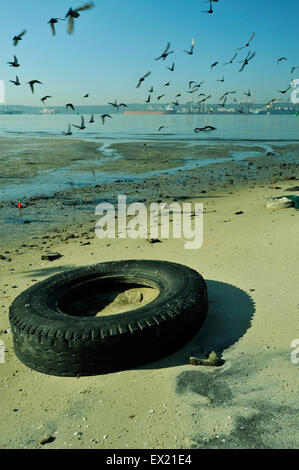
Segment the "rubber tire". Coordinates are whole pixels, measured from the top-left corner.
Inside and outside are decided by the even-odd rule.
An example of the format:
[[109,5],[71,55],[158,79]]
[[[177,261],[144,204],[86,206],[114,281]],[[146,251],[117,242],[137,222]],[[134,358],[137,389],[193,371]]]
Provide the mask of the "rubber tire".
[[[208,300],[206,284],[202,276],[195,271],[183,265],[163,261],[141,260],[124,260],[126,261],[107,262],[74,269],[53,276],[32,286],[17,297],[11,305],[9,314],[16,356],[30,368],[46,374],[61,376],[75,376],[103,374],[135,367],[160,359],[179,349],[196,334],[204,322],[208,308]],[[143,307],[123,313],[102,317],[68,315],[61,312],[57,306],[58,301],[68,289],[74,289],[77,285],[102,278],[109,279],[119,279],[123,282],[143,284],[160,289],[159,295],[151,302]]]

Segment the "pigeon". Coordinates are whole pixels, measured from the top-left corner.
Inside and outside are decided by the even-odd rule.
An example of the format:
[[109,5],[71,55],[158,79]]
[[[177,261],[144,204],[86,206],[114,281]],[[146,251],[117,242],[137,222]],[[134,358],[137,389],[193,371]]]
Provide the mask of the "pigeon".
[[81,130],[87,129],[86,128],[84,121],[84,117],[82,116],[81,116],[81,125],[79,126],[73,124],[73,126]]
[[158,60],[162,59],[164,61],[167,57],[169,55],[173,53],[175,51],[169,51],[170,45],[169,41],[163,53],[157,58],[154,60]]
[[16,76],[16,80],[15,81],[11,80],[9,81],[11,82],[17,86],[21,85],[20,80],[19,82],[19,78],[20,77]]
[[218,129],[212,126],[207,125],[207,126],[200,128],[196,128],[195,127],[194,132],[207,131],[212,131]]
[[55,26],[54,25],[60,21],[66,21],[65,19],[57,18],[51,18],[48,23],[49,24],[50,24],[51,29],[53,37],[54,35],[55,37],[56,33]]
[[14,61],[12,62],[8,62],[8,64],[12,67],[19,67],[20,65],[18,62],[18,60],[16,56],[14,54]]
[[223,64],[224,65],[232,64],[234,60],[238,55],[238,53],[235,53],[231,60]]
[[195,41],[196,40],[192,39],[192,43],[191,46],[190,51],[185,50],[183,51],[190,55],[194,55],[193,54],[194,49]]
[[112,118],[111,115],[107,114],[102,114],[101,117],[103,126],[105,123],[105,118]]
[[244,70],[244,69],[247,64],[248,66],[249,61],[257,54],[254,52],[252,53],[250,52],[249,51],[246,57],[243,61],[239,61],[239,63],[243,63],[243,64],[240,70],[238,71],[241,72]]
[[23,32],[18,35],[14,36],[13,41],[14,41],[13,44],[15,46],[17,46],[19,41],[21,41],[23,37],[26,33],[26,30],[23,31]]
[[45,97],[41,98],[41,100],[43,103],[43,105],[45,101],[49,98],[51,98],[51,96],[47,95],[48,96],[43,96]]
[[167,67],[170,71],[174,71],[175,67],[175,63],[173,62],[171,67]]
[[75,108],[73,104],[72,103],[69,103],[67,104],[66,105],[67,112],[69,107],[70,108],[74,111],[75,111]]
[[112,105],[113,107],[117,108],[117,111],[119,111],[119,108],[122,106],[127,107],[127,105],[123,103],[117,104],[117,103],[116,99],[114,103],[109,102],[108,104]]
[[277,65],[279,65],[279,61],[280,62],[284,60],[287,60],[287,58],[283,57],[279,58],[277,61]]
[[150,71],[148,72],[144,75],[144,76],[140,78],[138,83],[136,87],[137,88],[139,88],[142,83],[151,73],[151,71]]
[[246,47],[249,47],[250,43],[253,39],[255,37],[255,33],[252,33],[252,34],[249,40],[245,45],[240,48],[236,49],[239,50],[241,50]]
[[74,30],[74,19],[78,18],[80,16],[79,12],[87,10],[92,8],[96,5],[92,2],[90,2],[86,4],[73,10],[71,7],[65,17],[66,18],[68,18],[68,26],[67,30],[69,34],[72,34]]
[[40,81],[36,80],[32,80],[26,83],[29,84],[32,92],[33,95],[34,93],[34,85],[37,84],[43,84]]

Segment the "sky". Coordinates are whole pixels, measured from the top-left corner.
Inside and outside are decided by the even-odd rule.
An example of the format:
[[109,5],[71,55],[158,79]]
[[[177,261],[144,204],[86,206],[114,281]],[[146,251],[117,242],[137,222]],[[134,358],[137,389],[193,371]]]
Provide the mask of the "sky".
[[[209,103],[217,103],[225,91],[238,90],[237,99],[244,99],[243,93],[250,89],[255,103],[264,103],[280,95],[277,91],[286,89],[293,79],[299,78],[299,67],[291,76],[291,66],[299,66],[299,0],[221,0],[213,2],[214,14],[202,13],[210,7],[204,0],[94,0],[95,8],[83,12],[75,22],[75,32],[70,36],[66,30],[66,21],[59,22],[56,26],[57,34],[53,38],[48,22],[51,17],[64,18],[70,7],[77,8],[83,4],[84,0],[73,3],[69,0],[1,0],[0,35],[1,78],[6,86],[5,105],[20,105],[41,106],[40,98],[46,95],[53,96],[46,103],[52,106],[64,105],[69,102],[79,104],[102,105],[115,100],[126,103],[143,103],[147,99],[150,86],[154,87],[153,102],[157,102],[157,96],[166,93],[161,103],[173,102],[176,93],[182,93],[181,104],[191,98],[187,91],[189,81],[205,82],[200,91],[212,95]],[[245,44],[254,31],[256,35],[250,46],[239,52],[234,64],[224,66],[223,62],[231,60],[237,48]],[[243,72],[239,72],[241,65],[238,61],[244,59],[249,50],[257,53]],[[164,62],[153,60],[163,52],[168,41],[174,51]],[[12,38],[26,28],[27,32],[17,47],[13,46]],[[34,79],[41,81],[33,96],[27,82]],[[9,67],[7,61],[12,61],[14,53],[22,66],[18,68]],[[136,88],[139,78],[149,71],[151,75],[144,81],[140,88]],[[194,55],[190,56],[183,51],[190,48],[193,37],[195,41]],[[18,75],[22,85],[17,87],[8,81],[14,79]],[[175,71],[171,72],[166,68],[175,62]],[[286,57],[288,61],[276,62],[279,57]],[[217,61],[218,65],[212,71],[210,65]],[[284,96],[284,101],[289,101],[289,93]],[[170,87],[163,87],[167,81],[171,82]],[[87,92],[91,96],[87,99],[82,98]],[[224,76],[224,83],[216,82]]]

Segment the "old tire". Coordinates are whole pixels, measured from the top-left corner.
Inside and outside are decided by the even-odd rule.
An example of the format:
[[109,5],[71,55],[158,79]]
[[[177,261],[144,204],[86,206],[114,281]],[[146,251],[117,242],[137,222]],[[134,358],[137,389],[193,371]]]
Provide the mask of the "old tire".
[[[74,269],[53,276],[31,287],[16,298],[11,306],[9,315],[13,335],[14,347],[17,356],[26,366],[43,373],[61,376],[77,376],[102,374],[134,367],[154,361],[179,349],[196,334],[204,321],[208,307],[207,289],[204,279],[195,271],[185,266],[164,261],[138,260],[127,260],[102,263]],[[77,289],[100,289],[107,280],[112,282],[137,284],[160,289],[157,298],[143,307],[123,313],[104,317],[84,316],[76,316],[71,312],[60,311],[61,299],[70,299]]]

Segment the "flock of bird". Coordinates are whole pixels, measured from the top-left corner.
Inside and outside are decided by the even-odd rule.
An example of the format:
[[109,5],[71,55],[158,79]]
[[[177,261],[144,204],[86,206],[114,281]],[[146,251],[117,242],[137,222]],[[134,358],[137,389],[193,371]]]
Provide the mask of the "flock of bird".
[[[75,9],[70,8],[63,19],[54,17],[47,22],[50,26],[52,35],[56,35],[55,25],[61,21],[67,21],[67,30],[68,34],[73,34],[75,20],[79,18],[81,12],[92,9],[95,6],[93,2],[89,2]],[[234,63],[241,49],[249,48],[256,34],[252,33],[248,41],[237,50],[229,61],[223,63],[223,67]],[[164,50],[159,56],[154,59],[157,61],[164,61],[175,51],[170,49],[172,48],[169,41]],[[248,51],[244,59],[239,61],[241,65],[239,72],[242,72],[249,63],[255,56],[255,52]],[[203,81],[197,83],[193,80],[188,82],[188,88],[187,93],[192,94],[196,93],[204,83]],[[68,130],[62,133],[67,136],[72,135],[72,126],[80,130],[86,129],[85,120],[81,115],[81,125],[68,124]],[[193,109],[199,109],[201,104],[209,100],[213,96],[203,93],[198,94],[197,105]],[[238,91],[235,90],[231,91],[227,91],[221,96],[219,106],[225,107],[227,102],[228,96]],[[13,37],[13,45],[16,47],[26,34],[25,28],[21,33]],[[41,81],[35,79],[27,82],[33,95],[36,85],[42,85]],[[195,127],[194,132],[204,132],[216,130],[214,126]],[[107,103],[118,111],[122,107],[127,108],[126,103],[117,103],[116,98],[115,101]],[[151,74],[151,71],[149,71],[139,78],[136,88],[140,88],[143,83]],[[182,51],[191,57],[194,53],[195,45],[195,40],[192,39],[190,48]],[[208,0],[209,5],[209,9],[203,12],[209,14],[214,13],[213,4],[220,0]],[[151,103],[155,87],[151,86],[148,91],[148,95],[145,103]],[[20,64],[15,54],[13,60],[8,62],[10,67],[19,68]],[[107,118],[112,118],[111,114],[101,114],[102,125],[104,125]],[[182,93],[178,93],[172,103],[173,106],[179,106],[178,98],[182,96]],[[20,79],[17,75],[15,80],[10,80],[16,87],[21,85]],[[66,111],[70,110],[75,111],[75,106],[71,103],[66,103]],[[175,62],[173,62],[166,68],[171,72],[175,72]],[[274,98],[265,105],[268,107],[277,102],[280,98]],[[43,104],[53,96],[45,95],[40,100]],[[212,71],[220,62],[216,61],[209,66]],[[280,57],[277,61],[278,66],[280,62],[289,60],[285,57]],[[280,94],[284,94],[291,89],[291,85],[287,89],[278,91]],[[156,97],[158,102],[165,96],[165,92]],[[93,113],[89,121],[90,124],[96,122]],[[299,67],[294,65],[291,69],[291,75]],[[251,92],[249,89],[248,92],[242,93],[248,97],[252,96]],[[170,87],[171,81],[164,83],[164,87]],[[216,81],[223,83],[225,80],[224,76]],[[235,111],[241,114],[244,112],[242,108]],[[168,126],[160,126],[158,132],[167,127]],[[89,97],[89,92],[82,97],[85,99]],[[209,113],[213,112],[213,108],[208,108]],[[233,102],[238,103],[235,97]]]

